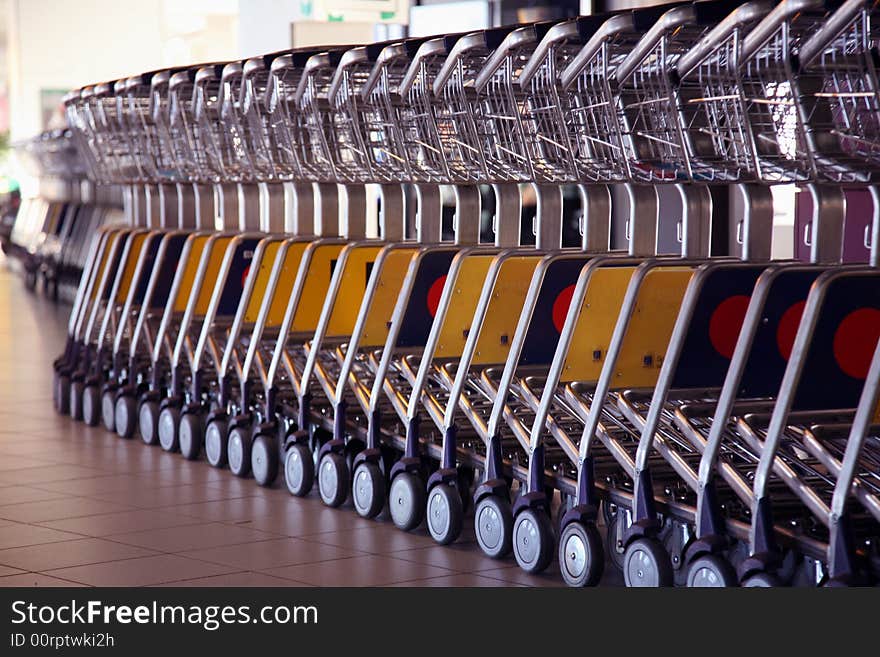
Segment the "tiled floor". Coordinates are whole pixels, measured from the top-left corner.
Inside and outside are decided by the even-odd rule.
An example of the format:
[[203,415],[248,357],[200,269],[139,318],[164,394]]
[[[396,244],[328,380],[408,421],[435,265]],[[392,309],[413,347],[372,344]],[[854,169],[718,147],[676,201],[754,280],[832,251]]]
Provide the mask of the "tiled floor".
[[539,577],[523,574],[512,559],[500,562],[484,557],[468,529],[459,543],[447,548],[436,546],[423,529],[406,535],[386,520],[370,521],[359,518],[350,507],[335,511],[324,507],[314,494],[305,500],[291,497],[281,486],[269,490],[210,467],[203,461],[191,462],[135,440],[125,442],[101,428],[91,428],[55,414],[51,400],[51,362],[62,349],[68,309],[27,293],[18,277],[8,272],[0,260],[0,586],[264,586],[405,585],[450,586],[562,585],[556,567]]

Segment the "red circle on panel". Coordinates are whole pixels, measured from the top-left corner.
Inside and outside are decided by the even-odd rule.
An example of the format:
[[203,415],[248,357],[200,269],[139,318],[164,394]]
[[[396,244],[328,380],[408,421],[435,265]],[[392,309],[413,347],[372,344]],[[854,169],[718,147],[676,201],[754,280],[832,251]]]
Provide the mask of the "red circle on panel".
[[777,329],[777,347],[782,357],[787,361],[790,356],[803,312],[805,308],[806,302],[800,301],[789,307],[782,316]]
[[572,299],[575,286],[576,285],[572,284],[562,290],[557,296],[553,304],[552,311],[552,321],[557,331],[561,333],[564,325],[565,321]]
[[443,289],[448,275],[443,275],[434,281],[434,282],[428,290],[426,302],[431,317],[435,317],[442,294]]
[[862,308],[852,312],[841,321],[834,335],[833,346],[834,357],[838,365],[845,374],[856,379],[865,379],[880,336],[880,310],[872,308]]
[[732,357],[750,300],[748,295],[735,295],[724,300],[717,306],[710,317],[709,328],[709,336],[712,346],[718,354],[728,359]]
[[246,283],[246,281],[250,271],[250,265],[248,265],[245,269],[242,275],[241,280],[241,287],[244,288]]

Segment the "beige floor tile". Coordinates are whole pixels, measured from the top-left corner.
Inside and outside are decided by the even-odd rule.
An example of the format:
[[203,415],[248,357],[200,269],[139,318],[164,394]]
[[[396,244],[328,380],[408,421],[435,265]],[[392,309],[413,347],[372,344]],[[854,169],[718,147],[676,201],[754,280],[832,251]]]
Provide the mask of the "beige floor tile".
[[39,526],[12,522],[0,527],[0,549],[29,546],[83,538],[77,534]]
[[0,588],[10,588],[17,587],[21,588],[44,587],[84,587],[83,583],[72,582],[67,580],[38,573],[21,573],[23,574],[12,575],[4,577],[0,577]]
[[182,555],[205,561],[214,562],[243,569],[258,570],[266,570],[282,566],[304,564],[357,556],[363,554],[353,550],[324,545],[294,538],[272,540],[183,552]]
[[131,507],[124,504],[82,497],[65,497],[67,498],[0,506],[0,517],[10,520],[33,523],[61,519],[116,512],[125,510]]
[[83,539],[0,550],[0,564],[30,571],[43,571],[74,566],[148,556],[155,553],[146,549],[95,538]]
[[267,571],[271,575],[286,577],[317,586],[381,586],[413,580],[437,577],[450,574],[446,569],[375,555],[368,555],[354,558],[329,561],[313,564],[284,567]]
[[226,575],[221,575],[155,585],[161,587],[280,587],[308,587],[308,584],[278,577],[274,577],[263,573],[249,572],[239,572]]
[[101,537],[160,528],[172,527],[192,524],[192,518],[167,512],[139,509],[128,511],[76,518],[71,518],[40,523],[41,526],[89,536]]
[[114,540],[129,544],[165,552],[180,552],[221,546],[255,542],[277,538],[275,535],[246,528],[217,523],[208,523],[176,527],[154,529],[117,535]]
[[142,586],[223,574],[230,572],[229,568],[215,564],[206,563],[174,555],[160,555],[148,557],[81,566],[48,571],[48,575],[92,586]]

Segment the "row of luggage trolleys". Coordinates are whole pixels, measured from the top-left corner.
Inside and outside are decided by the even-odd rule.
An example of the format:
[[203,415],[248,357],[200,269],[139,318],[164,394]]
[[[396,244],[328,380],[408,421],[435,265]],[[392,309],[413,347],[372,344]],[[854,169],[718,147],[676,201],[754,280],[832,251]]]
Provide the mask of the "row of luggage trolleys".
[[[374,518],[385,509],[401,530],[422,524],[441,545],[457,540],[471,506],[477,543],[485,553],[539,573],[556,557],[566,584],[597,585],[609,560],[631,585],[739,585],[866,583],[877,579],[880,513],[877,414],[880,367],[880,276],[874,264],[840,264],[845,186],[871,186],[880,163],[874,3],[758,0],[750,3],[699,2],[365,47],[295,50],[235,63],[165,71],[84,89],[67,97],[68,117],[93,178],[117,184],[258,182],[280,183],[296,191],[295,233],[132,226],[102,230],[95,238],[70,319],[68,345],[55,364],[57,410],[193,459],[200,458],[269,487],[280,475],[294,496],[317,488],[323,503],[338,508],[350,498],[358,514]],[[808,184],[814,199],[811,264],[770,260],[773,183]],[[711,184],[733,184],[748,208],[740,228],[742,258],[710,256]],[[657,185],[676,185],[682,200],[679,255],[656,255]],[[578,184],[583,202],[582,248],[561,248],[560,184]],[[629,199],[628,252],[609,251],[610,184],[624,184]],[[491,184],[496,193],[495,244],[480,244],[477,184]],[[523,183],[531,183],[538,200],[534,246],[522,244],[519,220]],[[365,184],[381,185],[380,236],[366,238]],[[455,191],[454,240],[442,241],[438,185]],[[416,231],[405,235],[402,186],[417,190]]]

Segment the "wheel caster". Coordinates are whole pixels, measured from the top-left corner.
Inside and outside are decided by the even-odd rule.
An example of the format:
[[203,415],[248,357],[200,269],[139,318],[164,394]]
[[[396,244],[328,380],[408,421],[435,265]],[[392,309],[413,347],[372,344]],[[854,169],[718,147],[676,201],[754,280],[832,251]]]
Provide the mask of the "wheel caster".
[[209,464],[214,467],[224,467],[227,463],[227,442],[226,438],[227,428],[227,422],[217,419],[210,422],[205,430],[205,448],[206,458]]
[[737,582],[735,571],[726,559],[719,555],[713,554],[705,554],[695,559],[690,565],[688,569],[686,582],[688,587],[731,587],[736,586]]
[[426,519],[429,532],[434,540],[441,545],[447,545],[455,541],[461,533],[464,513],[461,495],[457,483],[451,485],[447,484],[440,484],[435,486],[429,491],[426,510]]
[[781,581],[775,574],[764,572],[758,572],[751,575],[744,580],[742,584],[743,587],[760,587],[773,588],[783,586]]
[[335,508],[341,506],[345,501],[350,490],[349,471],[344,455],[333,452],[327,452],[321,459],[318,469],[318,486],[321,499],[328,506]]
[[57,385],[58,407],[58,412],[63,415],[69,415],[70,411],[70,393],[71,387],[69,377],[64,375],[59,375]]
[[101,397],[101,412],[102,422],[107,431],[116,432],[115,402],[115,397],[114,393],[108,390],[103,393]]
[[409,472],[400,472],[391,483],[389,494],[389,509],[392,520],[397,527],[405,531],[413,529],[421,523],[425,508],[425,492],[424,485],[418,476]]
[[251,472],[251,440],[250,429],[243,427],[236,427],[229,434],[227,445],[227,455],[230,471],[237,476],[242,477],[247,477]]
[[74,381],[69,384],[69,406],[70,416],[73,420],[80,421],[82,420],[82,398],[84,386],[82,382]]
[[[141,437],[144,443],[148,445],[153,445],[157,444],[159,439],[158,432],[159,407],[157,403],[153,401],[146,401],[140,405],[138,412],[138,424]],[[117,416],[117,424],[119,427],[119,419]],[[120,410],[117,405],[117,412]]]
[[501,497],[491,495],[482,498],[477,504],[474,516],[476,538],[481,548],[486,555],[492,558],[499,559],[506,557],[510,552],[512,548],[513,518],[509,502]]
[[514,518],[513,537],[513,551],[517,562],[524,571],[530,573],[536,573],[541,572],[547,568],[552,560],[554,549],[554,540],[552,526],[549,516],[543,510],[526,508]]
[[568,586],[575,587],[590,587],[598,585],[604,570],[604,552],[601,536],[595,524],[591,522],[585,524],[575,521],[567,524],[563,529],[560,536],[558,548],[558,559],[563,579]]
[[295,443],[288,448],[285,454],[284,472],[286,485],[290,493],[295,496],[302,497],[308,495],[314,483],[315,471],[313,456],[307,445],[300,443]]
[[254,478],[258,485],[266,487],[272,485],[277,477],[279,461],[278,448],[274,437],[266,434],[258,434],[254,440],[251,449],[251,462]]
[[625,582],[628,587],[667,587],[672,586],[674,576],[670,557],[659,540],[649,537],[641,537],[632,542],[626,549],[624,556],[624,567],[623,571]]
[[167,452],[174,452],[179,450],[178,427],[180,419],[180,414],[178,409],[169,406],[165,408],[160,412],[158,420],[158,435],[159,443],[163,450]]
[[378,464],[368,462],[363,462],[356,467],[353,478],[352,497],[355,509],[359,515],[365,518],[374,518],[381,512],[385,501],[385,479]]
[[96,385],[87,385],[82,390],[82,398],[81,402],[82,410],[82,418],[85,424],[89,426],[97,426],[99,421],[100,405],[100,392]]
[[193,460],[197,459],[201,451],[201,444],[202,440],[201,429],[201,418],[197,415],[193,413],[185,413],[181,416],[178,431],[178,441],[181,454],[188,460]]

